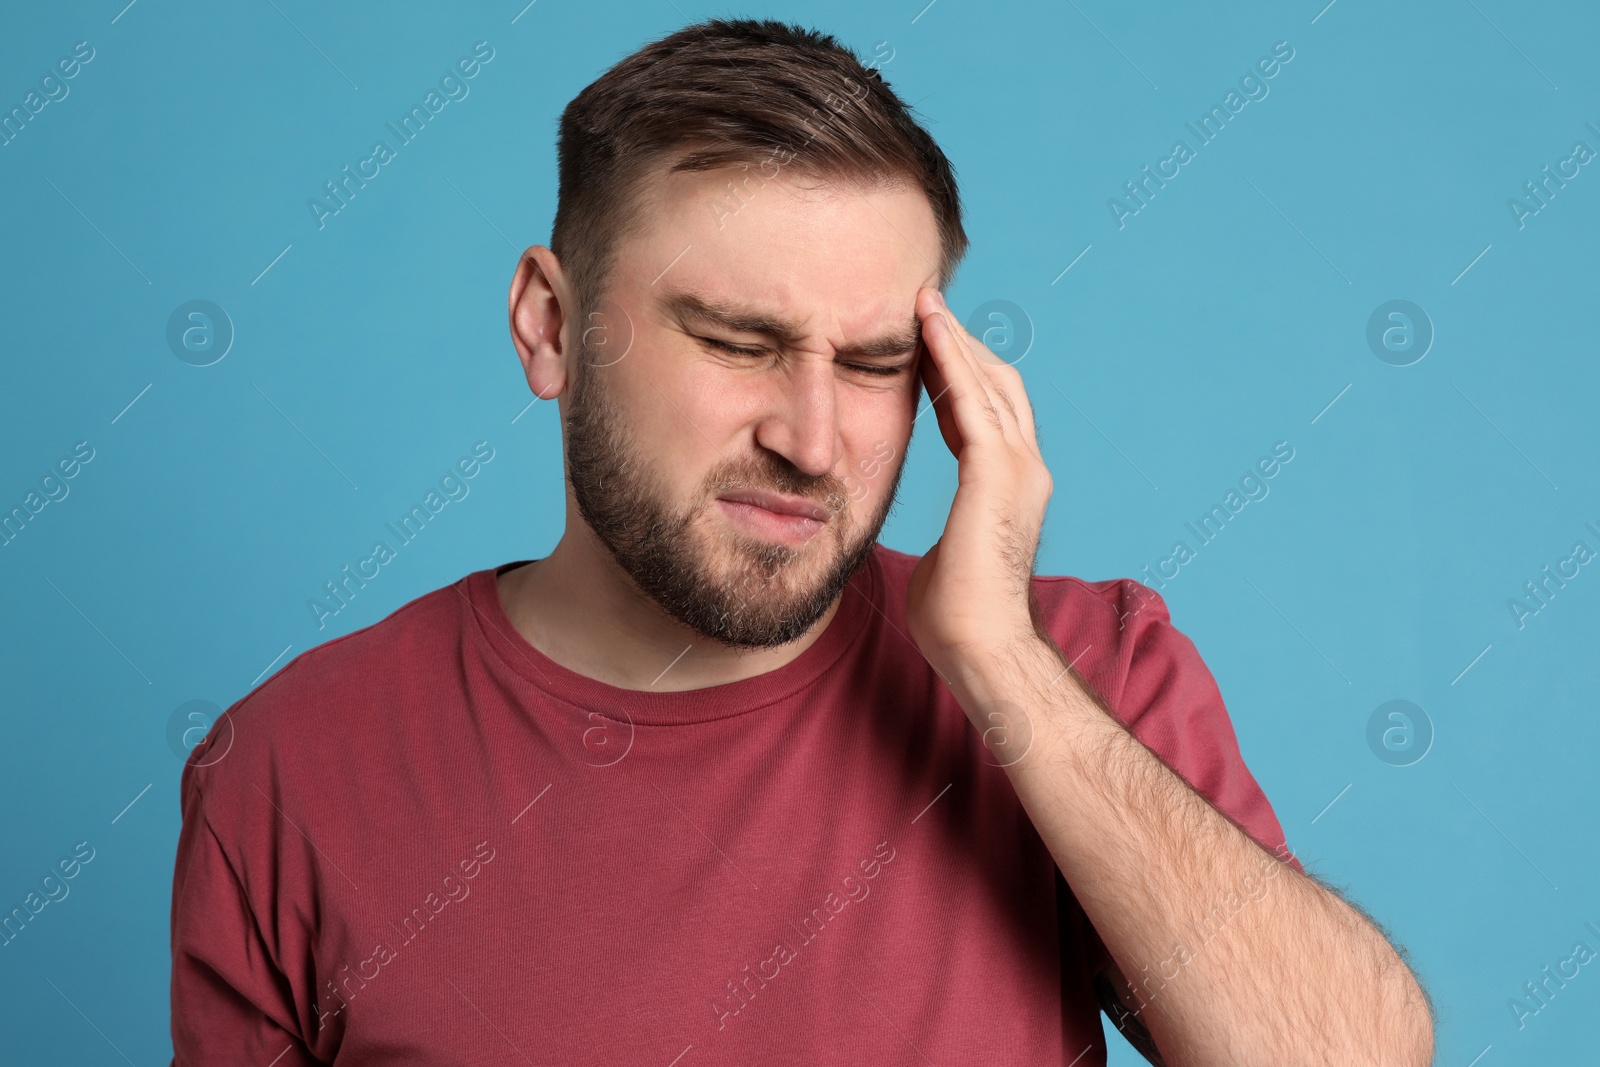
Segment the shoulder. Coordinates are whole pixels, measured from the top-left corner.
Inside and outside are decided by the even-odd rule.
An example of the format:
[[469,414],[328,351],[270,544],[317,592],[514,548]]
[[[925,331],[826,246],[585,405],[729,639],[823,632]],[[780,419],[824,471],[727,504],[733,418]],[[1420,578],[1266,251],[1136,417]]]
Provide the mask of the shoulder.
[[1173,622],[1166,600],[1155,589],[1129,578],[1089,581],[1063,575],[1034,578],[1039,623],[1110,713],[1200,794],[1265,848],[1281,857],[1286,843],[1279,820],[1241,753],[1237,733],[1219,685],[1192,639]]
[[[1174,647],[1181,653],[1187,640],[1172,624],[1167,604],[1157,591],[1131,578],[1089,579],[1068,575],[1035,575],[1031,581],[1036,622],[1069,659],[1075,671],[1091,683],[1101,697],[1129,715],[1128,722],[1137,717],[1137,709],[1128,708],[1123,698],[1131,674],[1170,671],[1175,664]],[[884,609],[898,624],[912,573],[922,557],[879,544],[874,555],[884,582]],[[1181,665],[1192,668],[1199,661],[1196,653],[1191,661],[1180,656]]]
[[233,806],[270,780],[318,781],[320,776],[350,770],[350,753],[371,752],[370,745],[406,724],[406,709],[426,687],[426,678],[448,669],[451,655],[459,652],[463,613],[472,610],[464,594],[468,576],[409,601],[379,621],[301,652],[272,676],[227,708],[188,756],[182,776],[181,793],[197,792],[207,797],[207,807]]
[[1139,676],[1181,668],[1204,668],[1192,644],[1173,624],[1168,605],[1158,591],[1131,578],[1089,580],[1071,575],[1034,576],[1035,615],[1039,626],[1053,639],[1075,668],[1127,722],[1137,717],[1138,710],[1127,703],[1129,681]]
[[1175,755],[1195,743],[1225,737],[1232,742],[1232,726],[1214,678],[1192,640],[1174,624],[1166,601],[1157,590],[1130,578],[1089,580],[1068,576],[1036,576],[1034,582],[1036,623],[1046,632],[1111,713],[1143,740]]

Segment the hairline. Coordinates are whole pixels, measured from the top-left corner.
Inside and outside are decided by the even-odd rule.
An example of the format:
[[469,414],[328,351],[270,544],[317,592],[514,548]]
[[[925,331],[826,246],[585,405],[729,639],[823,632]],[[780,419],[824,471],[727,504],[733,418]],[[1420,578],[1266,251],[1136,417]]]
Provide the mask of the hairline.
[[[676,174],[701,173],[718,170],[746,170],[758,165],[759,148],[751,145],[750,160],[731,159],[711,167],[683,166],[684,159],[698,154],[707,142],[704,138],[693,138],[662,147],[619,174],[621,189],[617,222],[605,254],[606,268],[596,292],[585,294],[583,314],[596,310],[615,279],[615,269],[623,244],[649,234],[650,224],[640,224],[653,198],[661,192],[666,181]],[[904,191],[920,194],[934,214],[937,229],[937,206],[910,171],[882,174],[805,159],[797,159],[785,165],[791,175],[848,190],[858,195],[876,191]],[[941,239],[934,286],[941,289],[949,282],[945,275],[950,269]],[[777,182],[782,175],[775,175],[764,182]],[[920,339],[920,319],[914,328]]]

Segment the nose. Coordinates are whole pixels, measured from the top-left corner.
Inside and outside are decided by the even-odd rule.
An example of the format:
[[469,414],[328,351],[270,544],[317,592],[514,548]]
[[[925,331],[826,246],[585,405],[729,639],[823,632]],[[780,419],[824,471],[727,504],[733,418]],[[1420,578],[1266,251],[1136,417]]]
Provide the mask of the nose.
[[760,445],[783,456],[798,469],[816,478],[831,472],[841,455],[835,375],[831,358],[817,357],[796,360],[789,375],[775,377],[776,393],[768,413],[757,426],[756,439]]

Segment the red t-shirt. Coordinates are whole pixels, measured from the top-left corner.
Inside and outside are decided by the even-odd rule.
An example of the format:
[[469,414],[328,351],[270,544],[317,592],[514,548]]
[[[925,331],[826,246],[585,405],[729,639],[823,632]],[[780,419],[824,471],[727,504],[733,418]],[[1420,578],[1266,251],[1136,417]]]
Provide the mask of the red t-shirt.
[[[851,583],[826,631],[794,661],[760,676],[688,692],[622,690],[561,667],[518,635],[496,594],[496,570],[482,570],[408,603],[380,622],[305,652],[221,717],[184,767],[172,916],[172,1027],[176,1065],[623,1064],[1104,1064],[1105,1045],[1092,976],[1108,957],[990,750],[907,636],[905,594],[916,557],[879,546]],[[1244,763],[1214,679],[1154,591],[1133,581],[1040,577],[1034,580],[1045,629],[1133,732],[1267,849],[1284,843],[1279,821]]]

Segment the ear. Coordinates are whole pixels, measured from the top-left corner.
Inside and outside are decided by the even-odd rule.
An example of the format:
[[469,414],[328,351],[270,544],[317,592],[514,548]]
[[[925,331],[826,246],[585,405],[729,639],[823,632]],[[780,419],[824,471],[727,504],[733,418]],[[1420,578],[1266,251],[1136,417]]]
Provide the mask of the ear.
[[508,309],[511,336],[530,387],[537,398],[551,401],[564,390],[568,380],[566,361],[569,318],[576,306],[555,254],[546,246],[534,245],[524,252],[517,265],[509,290]]

